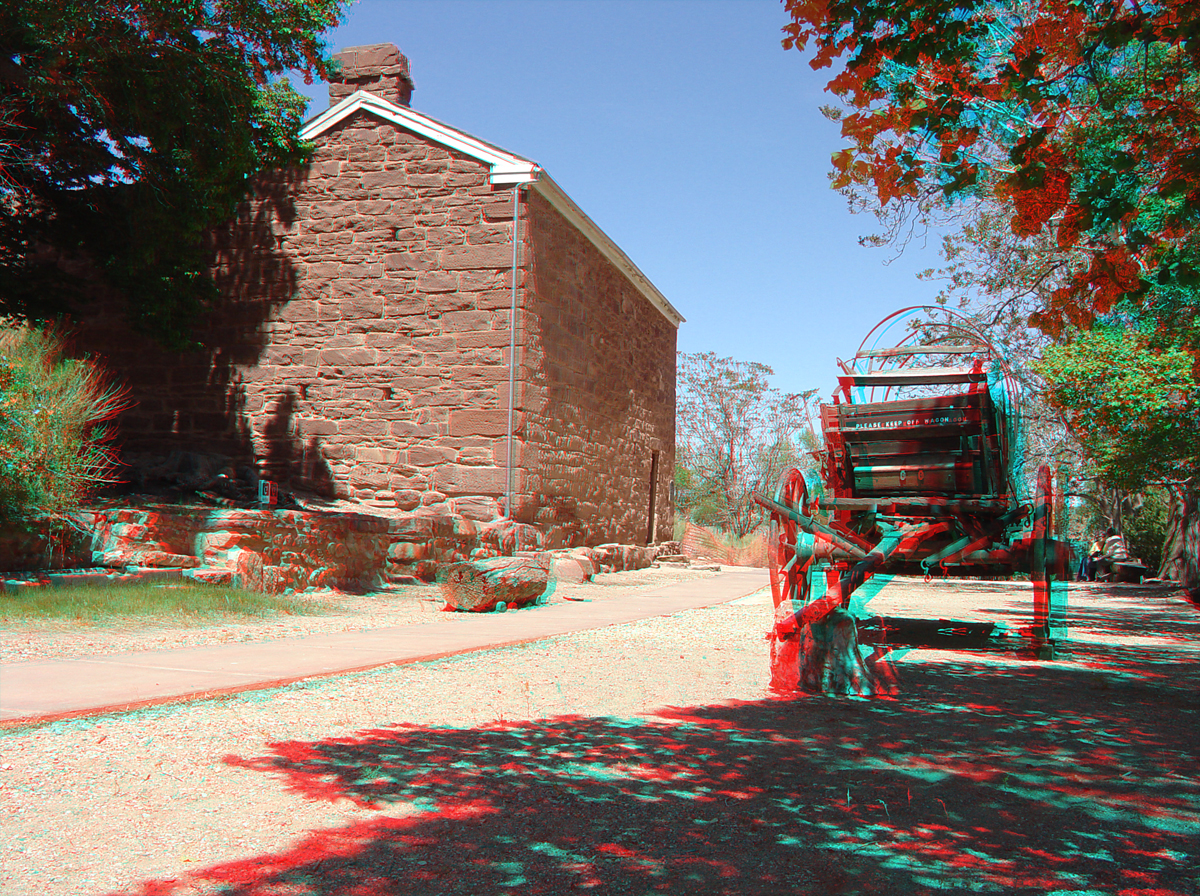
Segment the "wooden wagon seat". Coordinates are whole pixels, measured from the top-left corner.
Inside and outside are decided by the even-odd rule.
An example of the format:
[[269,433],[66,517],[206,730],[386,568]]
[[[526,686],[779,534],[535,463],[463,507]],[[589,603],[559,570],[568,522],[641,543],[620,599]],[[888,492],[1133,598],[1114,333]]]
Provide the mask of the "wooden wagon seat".
[[844,391],[853,386],[868,386],[877,387],[942,384],[979,383],[986,382],[986,374],[981,367],[944,367],[912,368],[882,371],[848,373],[838,377],[840,385]]
[[837,452],[843,480],[853,497],[934,496],[991,497],[1000,494],[1003,475],[997,416],[986,387],[974,391],[942,396],[858,404],[826,405],[821,410],[828,448]]

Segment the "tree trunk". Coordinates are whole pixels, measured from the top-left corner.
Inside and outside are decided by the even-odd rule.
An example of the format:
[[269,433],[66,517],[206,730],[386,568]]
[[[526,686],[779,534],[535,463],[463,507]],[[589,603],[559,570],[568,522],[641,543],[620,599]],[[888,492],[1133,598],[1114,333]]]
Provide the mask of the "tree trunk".
[[771,662],[772,688],[784,692],[797,689],[817,694],[866,696],[897,693],[896,675],[886,657],[886,651],[875,651],[865,662],[859,647],[856,621],[846,610],[837,608],[818,620],[806,624],[790,639],[783,642],[772,636]]
[[1172,487],[1172,503],[1168,519],[1162,566],[1159,572],[1159,578],[1180,583],[1193,599],[1200,599],[1200,516],[1197,492],[1191,485]]

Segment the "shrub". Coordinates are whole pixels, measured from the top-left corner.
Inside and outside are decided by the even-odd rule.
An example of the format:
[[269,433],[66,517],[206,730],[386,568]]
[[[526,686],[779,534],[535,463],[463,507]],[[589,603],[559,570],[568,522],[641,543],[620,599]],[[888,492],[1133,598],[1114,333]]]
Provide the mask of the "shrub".
[[1165,542],[1169,507],[1168,497],[1160,490],[1152,489],[1143,493],[1143,503],[1139,510],[1130,518],[1125,521],[1125,534],[1127,546],[1131,556],[1140,558],[1147,567],[1149,575],[1156,576],[1162,565],[1162,556]]
[[110,480],[113,462],[104,444],[111,434],[103,424],[125,406],[124,394],[110,385],[93,362],[63,357],[63,337],[61,331],[0,320],[0,521],[11,523],[38,517],[59,516],[77,507],[91,489]]

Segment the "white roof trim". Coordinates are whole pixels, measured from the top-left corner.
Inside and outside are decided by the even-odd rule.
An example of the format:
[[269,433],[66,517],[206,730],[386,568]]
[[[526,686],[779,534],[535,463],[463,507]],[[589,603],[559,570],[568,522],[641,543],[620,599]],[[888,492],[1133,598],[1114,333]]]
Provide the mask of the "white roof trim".
[[310,140],[326,132],[356,112],[362,110],[488,164],[491,169],[489,180],[495,185],[528,183],[583,234],[599,251],[623,273],[647,300],[677,328],[685,319],[617,245],[604,233],[536,163],[507,152],[404,106],[397,105],[361,89],[306,123],[299,133],[301,139]]
[[586,215],[548,174],[542,171],[539,178],[530,185],[582,233],[586,236],[593,245],[629,279],[648,301],[653,305],[677,328],[685,319],[622,250]]
[[536,178],[539,168],[536,163],[509,153],[406,107],[395,104],[361,89],[306,123],[299,133],[300,139],[309,140],[324,133],[359,110],[370,112],[378,117],[488,164],[491,169],[490,181],[494,184],[507,184],[531,181]]

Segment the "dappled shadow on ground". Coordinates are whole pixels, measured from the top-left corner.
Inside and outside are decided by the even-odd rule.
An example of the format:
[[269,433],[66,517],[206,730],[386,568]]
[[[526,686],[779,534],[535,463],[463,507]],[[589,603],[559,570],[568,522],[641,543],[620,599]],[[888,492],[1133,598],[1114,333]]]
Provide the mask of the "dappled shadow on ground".
[[[1193,645],[1200,646],[1200,608],[1191,602],[1177,585],[1102,585],[1066,583],[1062,590],[1069,640],[1084,631],[1119,637],[1161,636],[1188,639]],[[1033,618],[1031,589],[1015,590],[1010,585],[1006,590],[997,590],[995,598],[986,598],[988,606],[978,608],[977,619],[999,622],[1015,632],[1026,628]]]
[[1189,639],[1194,645],[1200,645],[1200,615],[1193,604],[1189,603],[1181,590],[1172,586],[1109,585],[1102,588],[1087,585],[1074,588],[1092,588],[1087,600],[1079,599],[1071,603],[1072,625],[1080,629],[1090,629],[1120,636],[1133,636],[1146,635]]
[[372,821],[307,834],[282,852],[204,869],[185,880],[147,882],[134,892],[147,896],[215,891],[233,896],[530,893],[839,893],[1045,892],[1172,896],[1200,892],[1200,759],[1196,736],[1200,705],[1196,660],[1081,643],[1069,663],[982,662],[957,654],[903,666],[904,692],[899,700],[802,697],[664,710],[654,718],[630,720],[568,716],[475,728],[397,726],[365,731],[350,739],[276,743],[268,756],[227,757],[228,763],[278,778],[287,788],[315,800],[348,800],[381,813]]

